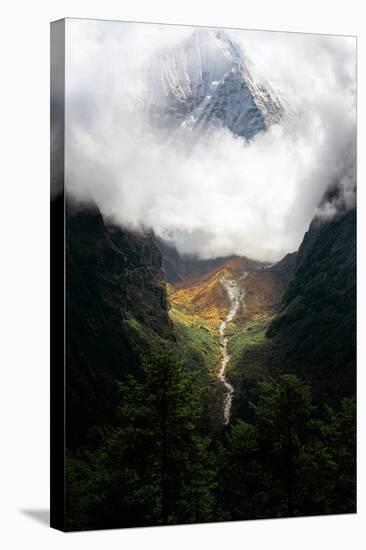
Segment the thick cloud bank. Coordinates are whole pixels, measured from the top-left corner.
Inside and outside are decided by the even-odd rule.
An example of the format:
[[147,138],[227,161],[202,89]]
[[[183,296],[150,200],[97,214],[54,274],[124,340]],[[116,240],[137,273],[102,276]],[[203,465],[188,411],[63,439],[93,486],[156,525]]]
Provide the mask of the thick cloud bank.
[[175,45],[189,36],[191,28],[69,20],[67,29],[66,112],[66,151],[67,188],[78,200],[94,200],[105,215],[124,225],[151,228],[158,234],[175,242],[181,252],[208,258],[236,253],[260,260],[275,261],[288,252],[296,250],[311,220],[317,211],[324,216],[331,216],[337,206],[328,203],[318,208],[326,190],[335,185],[341,186],[342,201],[351,207],[354,199],[356,149],[355,138],[355,42],[354,38],[231,30],[231,36],[242,44],[251,60],[253,69],[268,80],[273,88],[282,90],[291,106],[283,124],[275,125],[248,142],[223,128],[213,131],[186,145],[182,139],[169,140],[166,134],[152,131],[143,115],[147,96],[145,72],[149,62],[163,47]]

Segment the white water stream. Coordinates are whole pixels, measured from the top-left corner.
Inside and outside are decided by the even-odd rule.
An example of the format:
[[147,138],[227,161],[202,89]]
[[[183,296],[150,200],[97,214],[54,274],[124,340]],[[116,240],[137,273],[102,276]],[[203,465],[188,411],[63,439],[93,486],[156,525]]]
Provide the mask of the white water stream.
[[[225,375],[225,371],[230,358],[228,351],[228,339],[226,335],[226,330],[227,326],[234,318],[237,313],[244,296],[244,295],[237,281],[233,279],[226,279],[225,277],[221,277],[220,281],[227,293],[230,301],[230,305],[228,313],[224,320],[220,324],[219,329],[221,353],[221,360],[218,375],[219,380],[221,381],[225,388],[225,393],[223,407],[224,424],[228,424],[230,420],[231,408],[234,390],[233,386],[228,382]],[[246,274],[245,275],[240,278],[245,278]]]

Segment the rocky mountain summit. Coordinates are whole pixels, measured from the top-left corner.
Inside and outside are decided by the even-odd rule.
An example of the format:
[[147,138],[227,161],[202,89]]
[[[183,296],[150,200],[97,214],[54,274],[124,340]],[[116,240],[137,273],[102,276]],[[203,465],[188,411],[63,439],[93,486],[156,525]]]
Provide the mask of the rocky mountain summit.
[[285,114],[286,99],[280,92],[276,91],[266,82],[255,77],[250,60],[240,44],[223,31],[207,29],[197,29],[185,41],[172,48],[163,49],[150,65],[148,73],[148,81],[149,96],[146,101],[152,126],[171,131],[173,129],[181,131],[204,130],[222,127],[227,128],[236,135],[249,140],[262,131],[279,122]]

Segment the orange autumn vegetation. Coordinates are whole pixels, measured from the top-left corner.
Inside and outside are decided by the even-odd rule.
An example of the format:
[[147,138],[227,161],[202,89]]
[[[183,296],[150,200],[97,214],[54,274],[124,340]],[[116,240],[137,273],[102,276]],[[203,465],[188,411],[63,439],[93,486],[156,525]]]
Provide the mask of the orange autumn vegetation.
[[235,320],[235,324],[243,326],[257,318],[272,317],[278,306],[284,291],[284,285],[275,273],[262,268],[261,265],[248,265],[248,261],[244,258],[232,258],[225,265],[206,275],[199,280],[188,281],[175,285],[168,285],[168,295],[171,306],[179,309],[189,323],[189,316],[194,324],[199,318],[206,325],[208,329],[217,332],[220,321],[226,316],[229,304],[227,294],[220,281],[221,277],[238,280],[242,289],[244,298],[243,305],[238,312]]

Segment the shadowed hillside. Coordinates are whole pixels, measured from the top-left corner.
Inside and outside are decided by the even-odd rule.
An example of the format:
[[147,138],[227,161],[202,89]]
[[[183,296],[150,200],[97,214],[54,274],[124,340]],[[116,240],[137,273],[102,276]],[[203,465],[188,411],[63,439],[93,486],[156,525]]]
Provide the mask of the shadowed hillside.
[[[356,350],[355,346],[356,328],[356,216],[353,210],[330,221],[314,220],[304,238],[296,258],[294,275],[283,298],[278,313],[269,323],[249,325],[244,332],[234,337],[231,344],[233,356],[229,368],[229,375],[239,389],[233,406],[239,414],[249,414],[248,403],[253,397],[253,389],[258,381],[273,377],[283,372],[295,373],[312,385],[314,398],[320,405],[326,402],[330,404],[338,403],[341,398],[354,393],[356,378]],[[279,264],[270,269],[276,271]]]
[[295,275],[284,297],[280,315],[273,321],[268,330],[268,337],[272,340],[274,348],[279,351],[282,359],[281,368],[301,375],[314,385],[314,394],[320,399],[326,398],[333,402],[341,395],[346,395],[355,391],[356,331],[356,213],[354,209],[329,222],[314,219],[304,238],[297,256]]
[[68,446],[78,445],[91,425],[111,419],[117,399],[115,380],[120,379],[128,373],[139,373],[139,363],[135,340],[130,324],[133,318],[157,337],[173,338],[173,329],[168,316],[165,286],[161,269],[161,255],[149,234],[133,234],[118,227],[106,225],[98,209],[92,206],[82,210],[68,204],[67,211],[66,241],[67,273],[66,284],[67,300],[66,318],[67,342],[67,413],[69,418],[67,434]]

